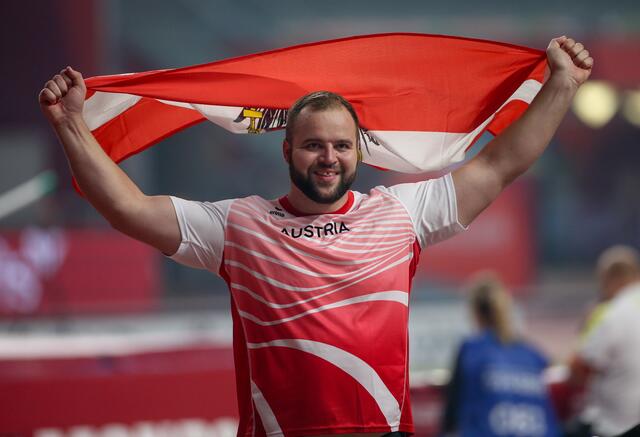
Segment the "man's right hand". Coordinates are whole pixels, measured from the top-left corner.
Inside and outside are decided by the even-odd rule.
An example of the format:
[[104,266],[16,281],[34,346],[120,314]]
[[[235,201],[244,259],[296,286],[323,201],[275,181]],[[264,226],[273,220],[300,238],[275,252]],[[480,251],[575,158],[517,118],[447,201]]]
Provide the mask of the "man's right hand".
[[68,66],[50,80],[46,82],[44,87],[40,92],[38,98],[41,108],[44,114],[50,122],[55,125],[64,120],[76,116],[81,116],[83,108],[86,92],[86,86],[80,72],[74,70]]
[[104,151],[100,146],[84,121],[82,114],[86,92],[86,86],[80,72],[68,67],[48,81],[40,92],[38,98],[42,111],[51,124],[62,145],[72,172],[86,198],[114,228],[167,254],[174,254],[181,242],[181,234],[175,211],[170,198],[166,196],[145,196],[135,184]]

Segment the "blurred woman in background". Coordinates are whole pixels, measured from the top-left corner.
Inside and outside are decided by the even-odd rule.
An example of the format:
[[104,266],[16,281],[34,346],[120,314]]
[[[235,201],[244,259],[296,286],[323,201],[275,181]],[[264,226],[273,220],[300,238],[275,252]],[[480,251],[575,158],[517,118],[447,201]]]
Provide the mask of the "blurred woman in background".
[[493,275],[483,274],[470,285],[470,306],[472,317],[480,332],[464,340],[459,350],[447,392],[447,403],[443,421],[443,436],[457,433],[462,436],[494,436],[543,437],[560,436],[560,431],[542,375],[548,364],[546,358],[533,347],[518,338],[514,329],[511,300],[501,282]]

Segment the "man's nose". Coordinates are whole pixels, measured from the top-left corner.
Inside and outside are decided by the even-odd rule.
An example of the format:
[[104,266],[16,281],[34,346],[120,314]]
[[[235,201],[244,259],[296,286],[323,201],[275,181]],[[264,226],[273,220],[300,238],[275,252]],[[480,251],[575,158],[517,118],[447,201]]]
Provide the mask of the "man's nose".
[[326,145],[328,146],[324,147],[322,153],[320,157],[322,162],[332,164],[336,162],[336,152],[333,146],[334,145]]

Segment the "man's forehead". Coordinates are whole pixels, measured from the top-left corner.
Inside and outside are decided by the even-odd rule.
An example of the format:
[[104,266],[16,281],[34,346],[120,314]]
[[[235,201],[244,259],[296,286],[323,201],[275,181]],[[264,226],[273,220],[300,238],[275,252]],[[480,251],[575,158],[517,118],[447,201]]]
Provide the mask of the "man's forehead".
[[302,137],[316,136],[322,134],[321,136],[331,136],[336,135],[347,138],[352,141],[356,135],[356,124],[348,110],[341,106],[330,107],[330,108],[315,110],[309,107],[303,108],[294,126],[293,133],[302,139]]
[[308,117],[321,115],[328,114],[339,114],[344,117],[353,120],[350,113],[344,106],[337,104],[328,107],[318,108],[314,108],[312,105],[304,107],[300,112],[299,115],[300,118],[304,117]]

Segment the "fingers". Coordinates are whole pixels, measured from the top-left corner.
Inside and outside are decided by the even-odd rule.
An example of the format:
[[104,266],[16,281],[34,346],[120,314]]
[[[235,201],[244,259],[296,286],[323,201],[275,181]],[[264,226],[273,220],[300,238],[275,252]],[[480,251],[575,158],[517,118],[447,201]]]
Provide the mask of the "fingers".
[[46,82],[44,87],[39,94],[38,98],[40,102],[52,105],[65,96],[73,86],[79,86],[84,92],[86,88],[84,81],[80,72],[74,70],[70,67],[67,67],[62,70],[50,80]]
[[68,73],[66,68],[60,71],[59,75],[64,81],[67,87],[69,87],[73,86],[73,82]]
[[552,39],[551,41],[548,48],[560,48],[561,44],[568,38],[566,36],[562,36]]
[[38,99],[41,104],[53,105],[57,102],[58,98],[56,96],[50,89],[46,88],[43,88],[39,94],[39,98]]
[[68,91],[68,87],[66,82],[61,75],[55,75],[52,80],[57,86],[63,97]]
[[72,67],[68,66],[63,71],[67,77],[71,80],[73,86],[80,86],[85,89],[85,86],[83,78],[81,73],[77,71],[72,69]]
[[567,38],[561,45],[561,46],[570,56],[575,57],[580,51],[584,49],[584,47],[582,43],[578,42],[571,38]]
[[593,65],[593,60],[590,56],[590,55],[589,51],[585,49],[577,55],[574,59],[574,63],[579,66],[583,68],[589,68]]
[[562,42],[558,41],[562,49],[571,57],[574,64],[580,68],[589,69],[593,66],[593,59],[582,43],[578,42],[571,38],[563,37],[564,38]]
[[52,79],[46,82],[44,88],[41,92],[41,95],[44,95],[49,100],[54,99],[49,103],[54,103],[58,100],[65,96],[68,91],[68,87],[67,83],[64,78],[60,75],[55,75]]
[[61,90],[58,85],[54,79],[50,80],[45,83],[45,89],[47,89],[57,98],[55,99],[60,99],[63,95]]

